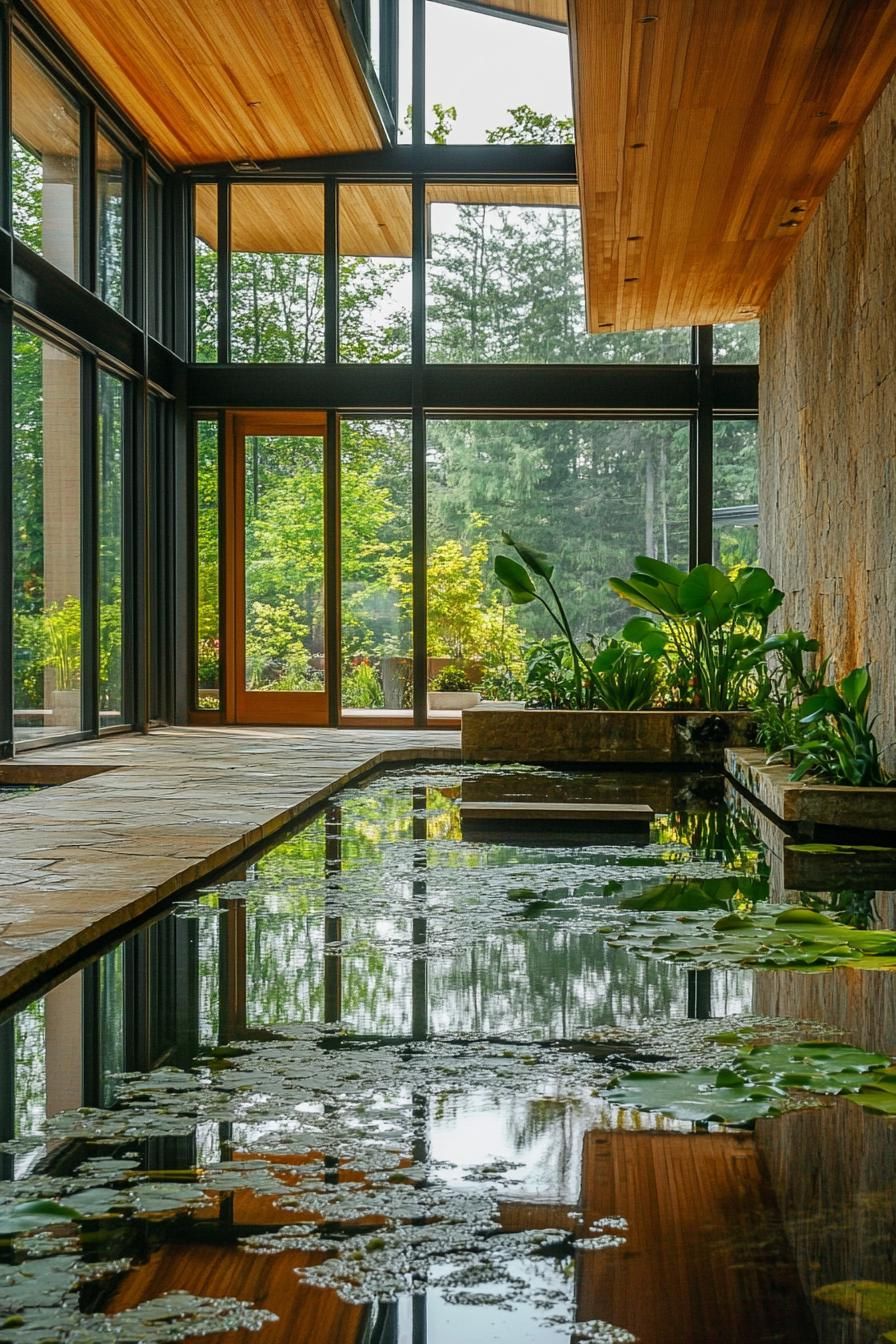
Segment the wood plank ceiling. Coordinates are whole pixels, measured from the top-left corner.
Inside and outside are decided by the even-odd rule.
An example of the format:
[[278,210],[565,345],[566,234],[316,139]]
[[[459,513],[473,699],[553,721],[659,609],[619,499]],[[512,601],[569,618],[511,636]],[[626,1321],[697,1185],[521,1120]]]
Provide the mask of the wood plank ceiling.
[[[232,189],[231,233],[233,249],[240,252],[320,254],[323,250],[323,188],[319,183],[235,183]],[[357,182],[340,187],[340,244],[342,255],[406,258],[411,256],[411,183]],[[576,186],[545,183],[439,183],[427,184],[427,204],[483,204],[499,206],[545,206],[577,209],[578,202]],[[213,249],[216,245],[217,215],[217,188],[210,184],[197,186],[195,212],[197,234]]]
[[567,25],[567,0],[483,0],[483,8],[504,11],[524,17],[559,25]]
[[334,0],[127,0],[88,0],[39,0],[42,10],[157,151],[176,167],[216,161],[258,160],[372,150],[383,147],[379,121]]
[[761,312],[858,131],[896,66],[896,0],[569,0],[578,166],[583,224],[589,329],[631,330],[689,324],[745,320]]

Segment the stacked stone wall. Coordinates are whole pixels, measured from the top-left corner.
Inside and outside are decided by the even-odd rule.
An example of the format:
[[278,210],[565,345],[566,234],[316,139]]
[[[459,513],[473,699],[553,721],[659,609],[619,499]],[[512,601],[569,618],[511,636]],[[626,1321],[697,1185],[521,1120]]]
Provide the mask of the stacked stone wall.
[[[881,739],[896,742],[896,78],[884,92],[830,188],[762,318],[760,364],[760,541],[763,560],[787,594],[781,623],[817,633],[840,675],[858,663],[872,662]],[[896,751],[889,749],[889,762],[896,766]]]

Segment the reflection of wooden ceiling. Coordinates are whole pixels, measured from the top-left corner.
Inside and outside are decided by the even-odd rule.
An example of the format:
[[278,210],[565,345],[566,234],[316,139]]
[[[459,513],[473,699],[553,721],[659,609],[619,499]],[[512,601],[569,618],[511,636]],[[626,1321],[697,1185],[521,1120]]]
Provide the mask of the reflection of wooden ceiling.
[[753,3],[726,3],[722,0],[570,0],[576,126],[590,328],[627,330],[744,319],[761,311],[828,186],[896,63],[896,0],[757,0]]
[[124,7],[120,0],[40,0],[42,10],[156,149],[174,165],[329,154],[378,149],[383,143],[369,94],[357,70],[335,0],[132,0]]
[[[323,189],[319,184],[237,183],[232,188],[231,215],[233,247],[240,252],[319,253],[323,252]],[[411,189],[409,183],[351,183],[340,187],[340,245],[343,255],[407,258],[411,253]],[[574,185],[504,183],[492,184],[478,183],[432,183],[427,188],[427,204],[440,203],[578,207],[577,191]],[[195,221],[198,235],[213,248],[216,244],[216,188],[210,184],[196,187]]]

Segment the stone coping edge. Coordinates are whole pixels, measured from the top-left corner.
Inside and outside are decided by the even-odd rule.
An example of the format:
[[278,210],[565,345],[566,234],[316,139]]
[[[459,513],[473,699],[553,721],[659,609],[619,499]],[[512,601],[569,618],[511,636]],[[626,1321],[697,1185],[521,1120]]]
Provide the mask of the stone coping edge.
[[[239,859],[324,803],[330,796],[378,770],[394,764],[461,762],[460,747],[418,746],[384,748],[336,775],[326,784],[261,823],[246,829],[242,835],[186,866],[151,889],[135,895],[122,890],[122,901],[114,908],[72,929],[50,947],[43,947],[0,973],[0,1014],[5,1015],[15,1000],[26,996],[32,987],[41,993],[70,974],[75,963],[98,944],[105,943],[116,933],[123,933],[157,907],[197,884],[234,865]],[[66,896],[76,896],[70,889],[46,893],[46,912],[59,915],[62,923]],[[127,771],[128,765],[105,768]],[[22,939],[27,940],[27,928],[23,928]]]
[[786,825],[793,825],[806,834],[811,834],[816,826],[852,830],[865,830],[879,832],[896,832],[896,787],[852,787],[806,780],[790,781],[790,767],[785,764],[768,764],[766,751],[754,748],[730,748],[725,751],[725,770],[736,785]]

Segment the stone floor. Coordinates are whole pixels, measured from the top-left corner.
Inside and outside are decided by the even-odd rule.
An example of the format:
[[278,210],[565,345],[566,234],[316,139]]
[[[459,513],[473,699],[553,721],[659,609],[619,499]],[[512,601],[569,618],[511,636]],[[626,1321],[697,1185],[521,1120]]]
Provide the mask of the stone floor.
[[229,727],[225,728],[164,728],[146,736],[122,735],[63,748],[30,751],[13,762],[3,762],[0,782],[32,784],[46,766],[55,775],[91,774],[0,802],[0,1003],[36,979],[48,976],[78,952],[137,918],[156,904],[225,865],[359,775],[379,765],[413,759],[460,759],[458,732]]

